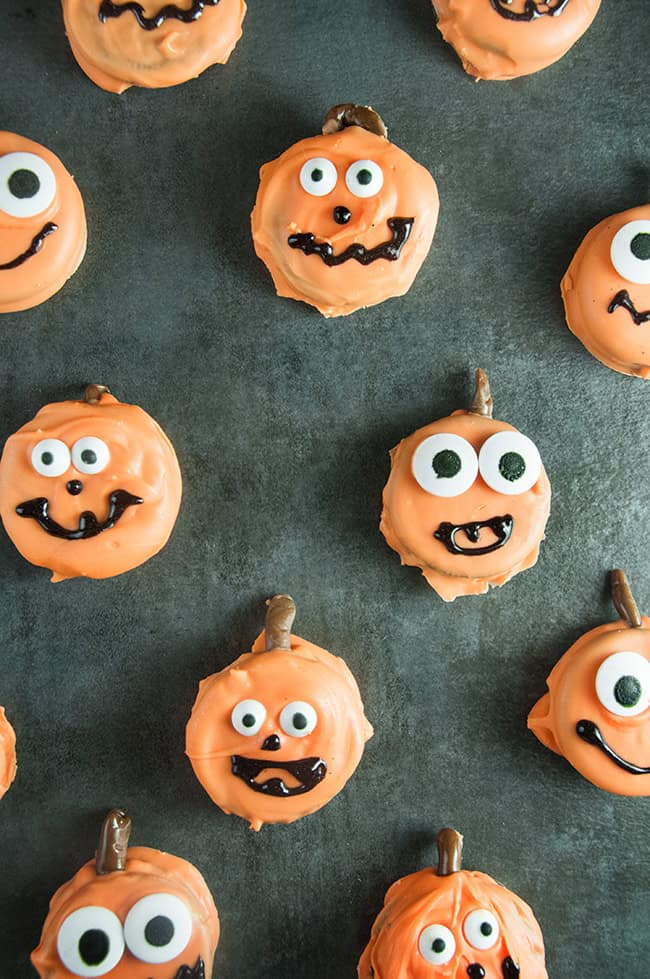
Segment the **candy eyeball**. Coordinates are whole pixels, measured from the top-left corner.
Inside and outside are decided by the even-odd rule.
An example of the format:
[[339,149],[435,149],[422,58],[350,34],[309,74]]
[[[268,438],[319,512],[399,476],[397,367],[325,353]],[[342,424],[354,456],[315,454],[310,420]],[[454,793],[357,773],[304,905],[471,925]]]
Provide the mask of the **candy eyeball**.
[[252,736],[258,733],[262,726],[266,718],[266,709],[262,703],[254,699],[247,699],[237,704],[233,709],[231,716],[232,725],[237,732],[246,736]]
[[332,162],[325,158],[312,158],[304,163],[300,172],[300,183],[303,189],[309,194],[316,197],[325,196],[332,192],[337,183],[338,175],[336,168]]
[[287,705],[282,711],[280,715],[280,724],[284,732],[288,735],[292,737],[302,738],[312,733],[316,727],[318,719],[316,710],[310,704],[303,701],[296,701]]
[[650,704],[650,662],[639,653],[623,651],[612,654],[606,658],[599,668],[595,680],[596,693],[601,704],[610,712],[620,717],[636,716],[646,710]]
[[479,469],[484,480],[496,492],[507,495],[517,495],[526,492],[532,488],[539,478],[542,468],[542,463],[539,451],[531,439],[519,432],[501,431],[488,438],[481,448],[479,455]]
[[0,157],[0,210],[14,218],[32,218],[48,209],[54,200],[57,188],[56,178],[52,168],[42,159],[32,152],[13,152]]
[[54,438],[49,438],[39,441],[32,451],[31,460],[34,470],[40,475],[48,477],[57,477],[65,473],[71,463],[71,456],[67,445],[61,440]]
[[612,263],[618,274],[629,282],[642,285],[650,285],[650,220],[641,220],[629,221],[617,232],[612,240],[610,253]]
[[190,941],[193,925],[191,912],[179,898],[170,894],[161,893],[146,895],[132,907],[125,920],[124,929],[125,942],[131,954],[141,961],[152,964],[160,964],[171,961],[182,953]]
[[475,482],[479,469],[479,463],[477,455],[471,444],[461,436],[447,433],[433,434],[421,442],[413,454],[412,465],[413,475],[422,489],[435,496],[448,498],[460,495],[468,490]]
[[111,971],[120,961],[124,953],[125,945],[122,924],[115,913],[106,908],[94,906],[80,907],[66,918],[60,927],[57,938],[57,948],[59,957],[64,966],[75,976],[84,977],[102,976]]
[[463,932],[468,943],[475,949],[484,950],[493,947],[499,939],[499,926],[495,915],[487,909],[478,909],[468,914],[463,923]]
[[420,936],[418,944],[420,953],[425,960],[434,965],[444,965],[450,962],[456,951],[456,943],[453,933],[446,926],[439,924],[433,924],[424,929]]
[[371,160],[358,160],[347,169],[345,179],[348,190],[354,195],[360,198],[368,198],[377,194],[382,188],[384,181],[384,176],[381,167]]

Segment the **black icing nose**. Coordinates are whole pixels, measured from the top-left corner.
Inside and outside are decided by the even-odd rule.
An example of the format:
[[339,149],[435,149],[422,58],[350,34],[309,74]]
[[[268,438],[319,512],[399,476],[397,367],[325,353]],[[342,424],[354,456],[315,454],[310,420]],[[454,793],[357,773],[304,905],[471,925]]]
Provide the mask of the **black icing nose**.
[[467,972],[470,979],[484,979],[485,975],[485,971],[483,967],[478,963],[474,963],[467,967]]
[[83,485],[81,481],[77,479],[67,481],[66,488],[68,493],[74,496],[78,495],[83,490]]
[[280,749],[281,745],[280,739],[277,734],[273,734],[266,738],[262,746],[262,750],[271,751],[276,751]]
[[333,216],[336,223],[340,224],[344,224],[348,223],[351,217],[351,213],[349,209],[343,206],[336,206],[333,211]]

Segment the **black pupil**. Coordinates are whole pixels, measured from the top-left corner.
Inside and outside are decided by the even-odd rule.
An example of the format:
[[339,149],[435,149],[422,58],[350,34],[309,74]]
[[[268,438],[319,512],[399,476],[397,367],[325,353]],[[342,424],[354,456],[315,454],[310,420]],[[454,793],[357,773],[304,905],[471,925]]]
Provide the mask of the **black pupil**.
[[624,707],[634,707],[639,703],[642,692],[641,684],[635,676],[627,675],[621,677],[617,682],[614,689],[614,695],[617,702]]
[[301,713],[295,713],[293,716],[293,724],[296,730],[304,730],[307,726],[308,722],[306,716]]
[[504,479],[510,482],[514,482],[522,477],[526,469],[526,464],[524,459],[519,453],[513,452],[508,452],[503,455],[499,461],[499,470]]
[[481,923],[480,928],[481,934],[486,937],[488,937],[492,934],[493,930],[492,925],[486,921]]
[[435,454],[432,463],[433,469],[437,476],[443,478],[452,478],[460,472],[462,463],[459,455],[454,450],[443,450]]
[[314,168],[311,173],[311,177],[312,181],[316,182],[320,182],[323,178],[324,175],[322,169],[318,168]]
[[84,932],[79,940],[78,949],[81,960],[86,964],[90,966],[100,965],[106,958],[108,954],[110,946],[110,942],[106,933],[99,929],[91,929]]
[[247,728],[251,728],[255,726],[256,720],[253,714],[248,713],[243,716],[242,721],[243,726]]
[[435,953],[439,954],[445,951],[446,945],[445,941],[441,938],[436,938],[432,944],[432,949]]
[[88,449],[84,449],[81,453],[81,459],[84,463],[88,465],[94,465],[97,461],[97,455],[94,450]]
[[155,947],[163,947],[168,945],[174,936],[174,925],[170,918],[162,915],[158,915],[150,920],[146,925],[144,935],[148,944]]
[[47,466],[51,465],[54,461],[54,455],[48,451],[44,451],[41,456],[41,461],[43,465]]
[[370,170],[365,168],[360,170],[357,174],[357,181],[362,185],[366,186],[370,184],[372,180],[372,174]]
[[15,197],[21,199],[32,198],[37,194],[40,188],[40,182],[38,176],[33,171],[25,169],[18,169],[11,174],[8,183],[8,187],[11,194]]
[[641,260],[650,260],[650,233],[639,233],[631,240],[630,249],[635,257]]

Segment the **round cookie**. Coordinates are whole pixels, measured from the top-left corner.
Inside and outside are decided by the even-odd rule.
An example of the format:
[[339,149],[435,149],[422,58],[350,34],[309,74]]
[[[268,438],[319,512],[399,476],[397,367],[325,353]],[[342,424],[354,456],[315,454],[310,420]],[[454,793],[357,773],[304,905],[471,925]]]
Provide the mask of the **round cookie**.
[[298,142],[275,160],[262,167],[256,202],[251,218],[254,248],[271,273],[278,295],[306,302],[328,317],[345,315],[407,292],[428,253],[436,227],[439,205],[437,186],[428,171],[388,140],[386,126],[371,108],[346,104],[335,106],[326,116],[321,135]]
[[650,205],[644,205],[606,218],[590,231],[580,245],[561,283],[561,288],[568,326],[589,352],[607,366],[621,373],[648,379],[650,375]]
[[492,419],[492,401],[485,371],[476,371],[476,390],[470,410],[455,412],[416,431],[391,451],[391,471],[384,491],[380,529],[389,545],[400,555],[402,564],[419,567],[430,586],[446,601],[453,601],[457,596],[487,593],[489,586],[502,585],[518,573],[535,564],[550,510],[551,487],[535,444],[509,424]]
[[6,717],[4,708],[0,706],[0,799],[4,796],[15,779],[17,768],[15,744],[16,740],[14,729]]
[[454,47],[467,73],[479,79],[494,80],[506,80],[534,73],[547,67],[562,58],[588,28],[597,14],[601,0],[432,0],[438,19],[438,28],[445,40]]
[[31,960],[41,979],[62,979],[105,976],[109,979],[204,979],[212,974],[212,964],[219,937],[219,921],[216,907],[203,877],[193,865],[184,859],[146,847],[128,847],[132,821],[123,810],[111,810],[105,818],[95,858],[89,861],[53,895],[38,947],[32,954]]
[[34,418],[8,439],[0,460],[0,517],[15,546],[30,563],[52,570],[52,582],[74,577],[106,578],[131,570],[155,555],[167,542],[178,514],[182,488],[181,475],[173,447],[158,424],[142,408],[120,402],[102,385],[89,385],[83,400],[54,403],[44,406]]
[[78,268],[86,251],[87,231],[83,200],[73,178],[53,153],[37,143],[16,134],[0,131],[0,313],[22,311],[41,304],[59,290]]
[[484,873],[461,870],[463,837],[453,829],[442,829],[438,835],[438,866],[416,872],[394,883],[386,894],[383,908],[374,923],[370,940],[358,965],[358,979],[432,979],[439,977],[481,979],[548,979],[542,933],[530,907],[516,895]]
[[321,808],[342,789],[357,767],[373,730],[366,718],[356,681],[343,660],[290,633],[296,607],[289,596],[277,595],[268,604],[266,627],[249,651],[224,670],[202,680],[186,731],[186,751],[196,775],[212,799],[224,812],[242,817],[257,831],[266,823],[290,823]]
[[81,68],[92,81],[105,90],[120,94],[133,85],[151,88],[159,88],[177,85],[197,76],[210,66],[227,61],[242,34],[242,25],[247,5],[241,0],[180,0],[176,3],[164,3],[159,0],[146,0],[142,3],[122,0],[62,0],[65,27],[72,51]]
[[600,626],[584,634],[563,656],[552,670],[547,681],[548,689],[529,714],[528,727],[546,747],[563,756],[581,775],[605,791],[626,796],[650,796],[650,619],[640,615],[623,571],[617,569],[611,573],[612,598],[622,620]]

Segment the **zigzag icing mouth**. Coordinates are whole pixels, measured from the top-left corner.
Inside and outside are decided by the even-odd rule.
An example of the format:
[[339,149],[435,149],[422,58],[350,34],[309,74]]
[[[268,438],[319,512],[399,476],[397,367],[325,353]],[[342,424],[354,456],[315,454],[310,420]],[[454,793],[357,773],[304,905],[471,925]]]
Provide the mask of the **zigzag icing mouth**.
[[602,751],[613,763],[628,773],[634,775],[645,775],[650,774],[650,767],[641,767],[625,760],[608,745],[599,728],[594,722],[586,719],[582,719],[576,725],[576,732],[580,738],[587,743],[596,747]]
[[[441,523],[433,536],[442,542],[450,553],[457,555],[477,556],[488,554],[504,546],[510,538],[514,524],[514,520],[510,513],[480,522],[472,522],[456,525],[446,522]],[[490,544],[477,547],[470,547],[459,544],[457,540],[457,535],[462,532],[468,540],[474,543],[480,543],[483,528],[489,528],[495,536],[495,540]]]
[[[278,761],[274,759],[254,759],[234,754],[231,758],[231,769],[233,774],[241,779],[252,789],[268,796],[281,797],[290,797],[311,791],[326,776],[327,768],[325,761],[317,757],[310,757],[294,761]],[[256,779],[264,770],[284,770],[300,783],[292,787],[287,786],[284,779],[275,776],[260,783]]]
[[510,9],[511,0],[490,0],[493,9],[504,18],[509,20],[530,22],[544,16],[558,16],[564,11],[570,0],[548,0],[544,2],[540,0],[526,0],[523,12],[517,12]]
[[80,515],[78,527],[71,530],[64,527],[52,519],[49,515],[49,501],[45,498],[36,498],[25,502],[16,506],[16,513],[22,517],[33,518],[49,535],[68,540],[82,540],[94,537],[105,531],[114,527],[127,509],[132,506],[142,504],[143,499],[119,488],[109,495],[109,509],[107,519],[100,523],[92,511],[85,511]]
[[38,234],[34,236],[29,247],[22,253],[14,259],[6,263],[0,265],[0,271],[11,270],[17,268],[40,251],[46,237],[58,230],[58,225],[52,222],[46,223]]
[[162,7],[155,15],[148,17],[145,13],[143,6],[133,0],[121,3],[116,3],[111,0],[102,0],[99,10],[99,20],[104,24],[108,19],[119,18],[124,12],[132,12],[140,28],[148,31],[157,29],[168,20],[175,20],[185,23],[191,23],[196,21],[201,17],[206,6],[216,6],[221,0],[194,0],[189,8],[185,9],[173,4],[168,4]]
[[614,297],[608,307],[608,313],[613,314],[619,307],[627,310],[636,325],[641,325],[650,321],[650,310],[643,312],[638,312],[627,290],[620,290]]
[[402,218],[396,217],[388,219],[387,224],[391,232],[391,238],[387,241],[370,249],[359,243],[353,243],[338,255],[334,254],[333,246],[328,242],[317,242],[313,233],[301,233],[289,235],[288,240],[289,247],[300,250],[306,255],[318,255],[325,264],[330,267],[338,266],[350,260],[355,260],[365,266],[379,259],[390,261],[396,261],[400,257],[402,249],[410,235],[416,218]]

